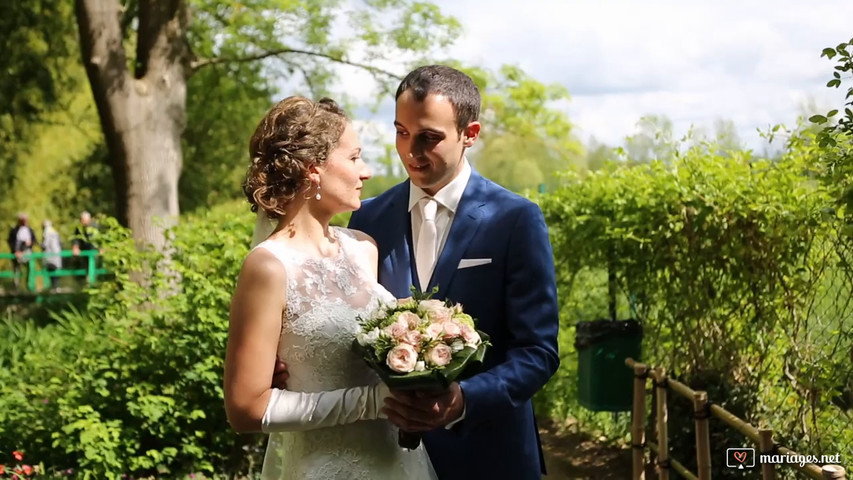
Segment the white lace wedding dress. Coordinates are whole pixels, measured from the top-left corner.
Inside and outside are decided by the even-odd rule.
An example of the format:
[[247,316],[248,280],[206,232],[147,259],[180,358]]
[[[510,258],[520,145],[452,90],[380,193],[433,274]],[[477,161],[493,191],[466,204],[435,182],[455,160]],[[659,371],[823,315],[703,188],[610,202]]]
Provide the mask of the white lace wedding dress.
[[[390,293],[377,283],[367,262],[358,255],[357,241],[351,232],[342,228],[333,228],[340,243],[340,253],[334,258],[314,258],[286,246],[279,241],[269,240],[262,242],[255,248],[265,248],[283,263],[287,272],[286,305],[277,355],[288,365],[289,377],[287,386],[290,391],[317,392],[375,384],[379,379],[352,350],[352,342],[357,332],[356,315],[368,315],[380,302],[393,299]],[[397,444],[397,429],[388,420],[366,420],[344,425],[310,430],[270,434],[262,474],[263,479],[325,480],[336,479],[434,479],[435,475],[423,446],[413,451],[402,450]]]

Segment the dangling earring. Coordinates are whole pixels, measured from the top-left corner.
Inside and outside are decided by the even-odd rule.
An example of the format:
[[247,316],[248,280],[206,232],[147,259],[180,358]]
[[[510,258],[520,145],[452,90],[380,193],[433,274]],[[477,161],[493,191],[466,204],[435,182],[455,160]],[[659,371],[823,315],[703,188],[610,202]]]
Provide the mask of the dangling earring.
[[317,192],[314,198],[319,201],[322,197],[320,191],[320,185],[318,182],[317,188]]

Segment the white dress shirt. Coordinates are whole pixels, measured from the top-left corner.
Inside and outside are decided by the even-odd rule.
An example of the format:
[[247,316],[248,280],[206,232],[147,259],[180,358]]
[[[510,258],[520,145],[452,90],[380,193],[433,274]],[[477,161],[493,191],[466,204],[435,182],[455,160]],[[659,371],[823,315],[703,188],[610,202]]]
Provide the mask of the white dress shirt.
[[[436,253],[435,258],[437,262],[441,254],[461,199],[471,175],[471,167],[466,158],[463,158],[463,168],[459,175],[441,189],[432,197],[438,204],[435,220],[437,232]],[[411,219],[413,246],[413,251],[417,252],[420,229],[423,219],[422,205],[418,202],[429,195],[411,182],[408,209],[411,215]],[[422,285],[422,289],[426,291],[427,285]]]
[[[463,158],[463,168],[460,174],[433,196],[438,205],[435,220],[437,232],[437,250],[435,255],[436,263],[440,257],[459,204],[471,175],[472,170],[467,158]],[[413,251],[418,252],[418,239],[423,218],[422,205],[419,201],[429,195],[410,181],[409,210],[411,217]],[[457,423],[465,419],[467,406],[463,404],[463,411],[459,417],[444,427],[449,430]],[[426,291],[427,285],[422,285],[422,290]]]

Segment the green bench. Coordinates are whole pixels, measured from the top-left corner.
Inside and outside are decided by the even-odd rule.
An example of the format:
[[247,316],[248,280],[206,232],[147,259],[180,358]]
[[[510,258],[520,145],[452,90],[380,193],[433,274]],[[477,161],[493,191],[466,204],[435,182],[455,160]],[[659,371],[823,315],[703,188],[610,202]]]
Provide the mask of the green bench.
[[[86,250],[80,252],[78,257],[86,259],[86,268],[63,268],[51,271],[44,268],[43,259],[49,255],[42,252],[33,252],[25,255],[27,262],[27,275],[26,288],[31,292],[37,292],[37,280],[41,278],[43,287],[49,287],[51,277],[85,277],[88,283],[94,283],[99,275],[105,274],[106,270],[97,266],[96,260],[99,255],[98,250]],[[0,271],[0,279],[7,278],[14,279],[16,274],[11,263],[17,261],[13,253],[0,253],[0,261],[5,267]],[[63,259],[74,258],[72,250],[62,250],[59,255]],[[71,262],[63,260],[63,266]],[[56,253],[51,253],[50,257],[55,257]],[[21,273],[20,268],[17,274]]]

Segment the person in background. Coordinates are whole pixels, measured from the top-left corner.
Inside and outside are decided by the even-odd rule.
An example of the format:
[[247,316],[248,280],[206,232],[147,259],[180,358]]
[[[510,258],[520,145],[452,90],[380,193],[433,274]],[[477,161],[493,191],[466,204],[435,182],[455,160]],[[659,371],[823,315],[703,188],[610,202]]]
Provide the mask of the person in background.
[[32,229],[28,224],[28,218],[27,214],[22,212],[17,215],[17,224],[10,230],[7,242],[11,251],[16,256],[13,262],[14,276],[14,288],[18,290],[21,270],[26,267],[29,260],[29,253],[31,253],[33,244],[35,241],[35,235]]
[[[75,269],[87,270],[89,263],[88,258],[80,258],[81,251],[90,251],[98,249],[94,243],[97,232],[97,227],[92,221],[91,214],[87,211],[83,211],[80,215],[80,222],[75,229],[72,239],[72,254],[74,255],[73,264]],[[85,283],[86,276],[77,279],[80,284]]]
[[75,229],[72,244],[72,251],[74,256],[79,256],[81,251],[90,250],[95,250],[95,246],[92,241],[96,228],[91,221],[91,214],[87,211],[85,211],[80,214],[80,223]]
[[[43,234],[41,247],[45,255],[44,264],[47,271],[52,273],[62,268],[62,259],[60,255],[62,250],[61,241],[59,234],[52,226],[51,220],[43,220]],[[57,289],[59,278],[51,275],[50,280],[50,289]]]

